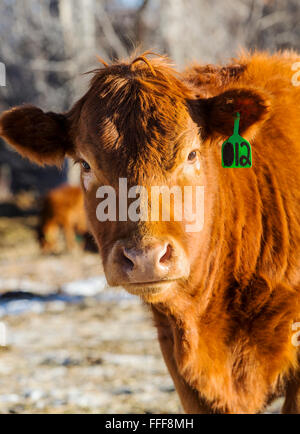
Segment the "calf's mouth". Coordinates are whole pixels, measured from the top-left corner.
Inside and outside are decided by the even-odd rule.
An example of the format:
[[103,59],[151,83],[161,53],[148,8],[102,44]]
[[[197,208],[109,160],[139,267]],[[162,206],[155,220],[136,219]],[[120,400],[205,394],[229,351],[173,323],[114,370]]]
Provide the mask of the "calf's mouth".
[[171,288],[177,281],[177,279],[168,279],[170,280],[165,280],[149,282],[126,283],[123,286],[126,290],[128,292],[135,295],[140,295],[140,296],[152,294],[157,294],[163,291]]

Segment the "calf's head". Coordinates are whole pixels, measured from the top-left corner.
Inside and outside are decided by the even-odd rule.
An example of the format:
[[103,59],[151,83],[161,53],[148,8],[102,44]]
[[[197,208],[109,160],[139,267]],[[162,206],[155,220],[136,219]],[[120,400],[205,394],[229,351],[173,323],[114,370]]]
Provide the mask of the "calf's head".
[[[40,164],[61,164],[65,156],[71,156],[81,167],[81,180],[85,198],[85,205],[92,232],[99,246],[107,279],[111,285],[122,285],[130,292],[141,295],[148,301],[157,302],[187,287],[184,283],[191,280],[208,233],[214,211],[212,184],[217,182],[214,172],[214,165],[221,166],[220,144],[224,138],[232,133],[235,111],[241,112],[241,131],[249,131],[265,118],[267,110],[266,98],[257,90],[241,88],[230,89],[211,97],[202,98],[186,86],[181,78],[163,60],[151,60],[141,57],[132,62],[115,64],[96,71],[86,94],[65,114],[46,113],[32,106],[18,107],[4,113],[0,119],[0,134],[23,155]],[[199,224],[199,216],[204,214],[204,225]]]

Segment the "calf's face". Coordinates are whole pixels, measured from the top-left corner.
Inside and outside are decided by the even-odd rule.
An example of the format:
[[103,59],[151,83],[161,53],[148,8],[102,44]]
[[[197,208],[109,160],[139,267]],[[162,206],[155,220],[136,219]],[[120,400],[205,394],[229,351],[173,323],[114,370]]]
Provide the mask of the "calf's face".
[[20,107],[4,113],[0,119],[0,134],[24,155],[41,164],[59,164],[66,154],[70,156],[81,166],[81,181],[85,199],[85,205],[91,229],[99,247],[108,283],[115,286],[120,285],[132,293],[142,295],[147,301],[158,302],[183,289],[197,267],[197,262],[211,218],[212,200],[204,195],[208,185],[206,159],[211,147],[218,144],[223,137],[232,133],[234,113],[241,112],[241,131],[266,118],[267,101],[260,93],[245,89],[234,89],[207,99],[197,99],[168,66],[158,61],[140,63],[117,64],[97,71],[85,96],[66,114],[45,113],[34,107]]
[[[146,137],[151,137],[151,132],[146,130],[142,143],[134,143],[135,137],[127,139],[125,131],[116,132],[116,126],[105,117],[101,126],[101,134],[97,133],[96,127],[85,129],[85,119],[90,115],[82,109],[80,134],[76,136],[76,157],[81,165],[81,176],[88,216],[94,236],[99,246],[108,283],[112,285],[121,285],[132,293],[148,296],[160,293],[187,279],[190,272],[190,248],[193,244],[192,239],[199,236],[199,231],[188,233],[185,228],[195,222],[191,219],[187,220],[184,210],[187,201],[184,192],[185,186],[195,191],[195,187],[203,185],[203,174],[200,161],[200,143],[196,126],[186,113],[185,126],[177,140],[175,151],[175,137],[159,137],[151,139],[151,145]],[[100,215],[104,201],[107,201],[107,214],[111,211],[110,219]],[[134,124],[131,128],[139,129],[138,112]],[[162,145],[167,148],[168,152],[161,150]],[[131,148],[128,153],[128,143],[130,139]]]

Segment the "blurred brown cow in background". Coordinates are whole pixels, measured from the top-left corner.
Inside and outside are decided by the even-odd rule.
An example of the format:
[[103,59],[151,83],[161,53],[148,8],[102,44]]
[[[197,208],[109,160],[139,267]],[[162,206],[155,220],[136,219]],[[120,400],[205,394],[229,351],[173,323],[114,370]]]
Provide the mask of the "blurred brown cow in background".
[[38,230],[40,246],[45,253],[57,252],[58,248],[60,231],[62,230],[64,236],[66,249],[70,251],[75,247],[77,234],[83,236],[86,234],[87,230],[86,216],[85,216],[83,196],[81,188],[76,186],[66,185],[62,185],[50,191],[43,199]]

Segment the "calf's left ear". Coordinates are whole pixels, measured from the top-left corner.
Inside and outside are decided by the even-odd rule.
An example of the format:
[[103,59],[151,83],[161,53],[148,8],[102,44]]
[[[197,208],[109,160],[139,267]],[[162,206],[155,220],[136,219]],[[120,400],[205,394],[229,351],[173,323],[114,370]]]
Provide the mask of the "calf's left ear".
[[208,132],[216,132],[225,136],[230,136],[233,132],[234,121],[236,112],[240,112],[240,126],[239,130],[241,134],[251,128],[252,131],[260,126],[260,124],[268,118],[270,113],[270,102],[267,96],[257,90],[242,88],[228,90],[221,94],[205,100],[200,100],[206,120]]
[[32,106],[20,106],[4,112],[0,117],[0,136],[4,139],[22,155],[26,157],[40,165],[48,164],[51,165],[61,165],[67,152],[71,150],[71,145],[68,133],[67,121],[64,115],[49,112],[45,113],[39,108]]

